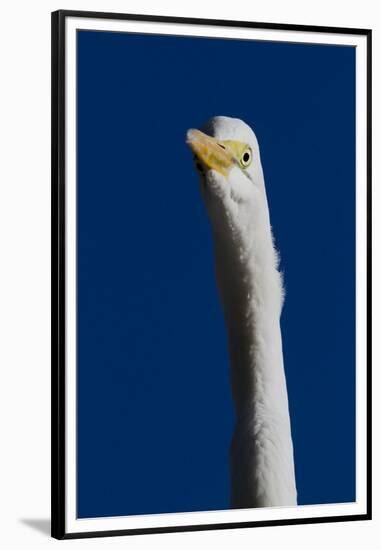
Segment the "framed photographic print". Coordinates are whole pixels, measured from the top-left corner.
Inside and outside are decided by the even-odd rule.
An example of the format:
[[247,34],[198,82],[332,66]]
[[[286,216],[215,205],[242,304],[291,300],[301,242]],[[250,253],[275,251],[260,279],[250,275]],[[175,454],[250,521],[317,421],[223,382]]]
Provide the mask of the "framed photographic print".
[[59,11],[52,14],[52,535],[58,539],[97,536],[371,519],[370,386],[370,338],[371,30],[85,12]]

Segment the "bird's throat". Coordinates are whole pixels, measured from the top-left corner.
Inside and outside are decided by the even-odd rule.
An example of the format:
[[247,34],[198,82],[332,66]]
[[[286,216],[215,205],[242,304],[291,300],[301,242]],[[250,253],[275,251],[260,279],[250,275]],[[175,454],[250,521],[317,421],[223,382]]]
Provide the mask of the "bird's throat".
[[248,235],[237,235],[220,227],[214,234],[217,279],[226,323],[230,355],[232,391],[236,410],[236,427],[231,450],[232,478],[232,506],[240,508],[263,506],[296,505],[296,495],[292,443],[290,425],[286,381],[284,372],[280,320],[283,293],[281,276],[277,268],[277,255],[274,248],[270,225],[262,219],[250,226]]
[[[283,291],[281,276],[277,268],[277,256],[273,244],[270,224],[266,229],[261,222],[256,239],[254,233],[252,241],[239,236],[229,241],[223,236],[230,233],[226,231],[214,235],[215,247],[216,273],[225,319],[230,352],[232,386],[237,415],[241,415],[247,407],[251,407],[258,391],[258,380],[262,375],[271,372],[273,376],[284,376],[280,324]],[[255,232],[255,225],[250,229]]]

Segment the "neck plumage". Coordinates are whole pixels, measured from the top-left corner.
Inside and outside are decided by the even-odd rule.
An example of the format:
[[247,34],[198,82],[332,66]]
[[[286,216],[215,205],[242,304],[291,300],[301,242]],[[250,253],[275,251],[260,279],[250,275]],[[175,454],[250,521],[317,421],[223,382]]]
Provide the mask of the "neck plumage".
[[284,371],[280,322],[283,294],[281,277],[277,267],[277,255],[274,249],[266,200],[266,208],[252,216],[243,236],[232,230],[231,220],[219,218],[218,224],[214,224],[214,235],[217,279],[224,311],[228,336],[231,365],[231,378],[233,395],[236,411],[236,427],[231,446],[231,504],[233,508],[296,505],[296,493],[293,454],[286,383]]

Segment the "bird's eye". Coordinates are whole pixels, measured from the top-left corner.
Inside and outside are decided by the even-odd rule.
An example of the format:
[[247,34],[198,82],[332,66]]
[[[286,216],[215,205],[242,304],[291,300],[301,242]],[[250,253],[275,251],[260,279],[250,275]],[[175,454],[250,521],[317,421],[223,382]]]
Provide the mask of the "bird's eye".
[[241,160],[241,164],[244,168],[248,167],[251,163],[252,159],[252,152],[250,148],[247,148],[242,155]]

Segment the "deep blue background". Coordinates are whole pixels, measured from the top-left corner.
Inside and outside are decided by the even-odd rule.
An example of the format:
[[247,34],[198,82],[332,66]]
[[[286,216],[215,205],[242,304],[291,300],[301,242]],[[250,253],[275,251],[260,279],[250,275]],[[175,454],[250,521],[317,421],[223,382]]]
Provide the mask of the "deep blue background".
[[285,274],[286,300],[282,318],[283,340],[295,452],[299,504],[344,502],[355,500],[355,361],[354,326],[355,167],[354,82],[355,52],[353,48],[174,37],[142,36],[117,33],[80,31],[78,37],[78,517],[223,509],[229,507],[228,451],[234,420],[230,391],[225,329],[215,286],[210,230],[184,135],[188,127],[197,127],[214,114],[240,117],[255,129],[260,145],[273,226]]

